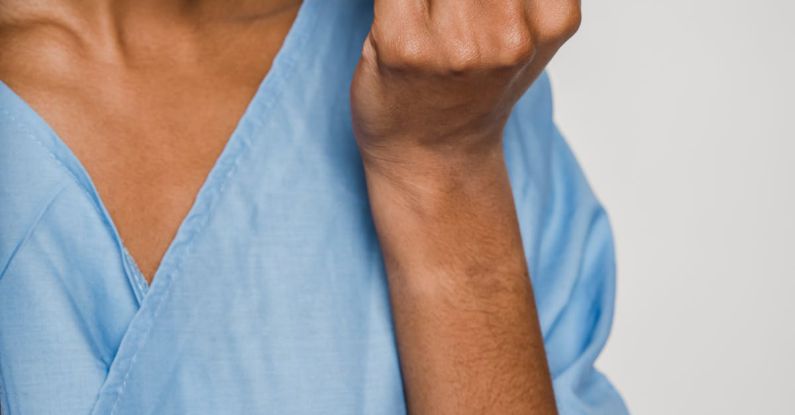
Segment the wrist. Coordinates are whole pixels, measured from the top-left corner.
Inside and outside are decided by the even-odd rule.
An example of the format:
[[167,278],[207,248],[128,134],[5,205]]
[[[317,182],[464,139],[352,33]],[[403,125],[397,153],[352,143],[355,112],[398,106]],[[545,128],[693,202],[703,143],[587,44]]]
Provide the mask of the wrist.
[[492,137],[465,138],[455,143],[443,143],[419,144],[410,140],[388,140],[389,144],[369,145],[359,145],[366,176],[371,191],[383,191],[393,193],[401,193],[410,198],[430,198],[442,196],[452,196],[457,193],[475,193],[494,186],[506,174],[501,136]]
[[513,281],[523,286],[526,282],[526,268],[517,224],[513,198],[502,149],[500,144],[485,151],[466,153],[455,151],[442,153],[426,149],[406,149],[397,155],[380,153],[377,157],[370,153],[363,157],[371,209],[382,247],[399,266],[394,268],[390,274],[390,279],[398,279],[404,283],[404,289],[417,295],[437,295],[441,286],[451,287],[461,283],[473,284],[476,292],[486,292],[499,281],[498,285],[507,286],[504,281]]

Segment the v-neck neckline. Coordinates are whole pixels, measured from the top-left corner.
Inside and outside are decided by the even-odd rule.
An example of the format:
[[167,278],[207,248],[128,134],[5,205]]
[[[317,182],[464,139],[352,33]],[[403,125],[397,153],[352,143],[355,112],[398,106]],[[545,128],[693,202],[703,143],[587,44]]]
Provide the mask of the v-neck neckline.
[[268,72],[262,79],[231,134],[195,196],[190,209],[180,222],[177,231],[163,255],[150,284],[138,267],[136,262],[123,242],[117,227],[87,170],[71,149],[54,129],[31,105],[4,82],[0,79],[0,88],[13,98],[26,116],[39,130],[40,134],[31,134],[31,138],[38,140],[71,175],[92,199],[109,229],[122,256],[125,271],[140,307],[148,292],[160,285],[167,285],[169,277],[186,255],[194,236],[203,226],[225,184],[233,174],[239,159],[249,145],[250,137],[246,136],[246,124],[261,123],[263,119],[255,119],[256,114],[262,117],[268,115],[264,110],[271,106],[283,84],[292,73],[300,52],[316,17],[316,8],[314,0],[304,0],[279,50],[276,54]]
[[8,110],[0,107],[0,111],[14,111],[16,115],[10,119],[26,129],[24,139],[36,141],[55,160],[88,196],[115,240],[121,255],[125,274],[138,302],[138,307],[131,319],[108,367],[104,380],[98,391],[91,414],[97,415],[114,414],[121,408],[127,384],[142,351],[150,338],[160,313],[175,294],[176,286],[197,239],[211,222],[211,217],[225,213],[218,209],[225,190],[232,186],[235,173],[240,171],[244,162],[254,160],[243,157],[262,140],[269,139],[263,133],[277,119],[279,97],[295,82],[293,78],[300,73],[298,66],[308,57],[307,44],[318,31],[317,21],[326,9],[336,7],[323,0],[303,0],[296,17],[272,63],[270,70],[263,79],[197,194],[193,204],[181,223],[155,273],[152,284],[148,285],[142,274],[136,270],[115,226],[87,171],[65,143],[38,113],[7,85],[0,80],[0,98],[8,99]]

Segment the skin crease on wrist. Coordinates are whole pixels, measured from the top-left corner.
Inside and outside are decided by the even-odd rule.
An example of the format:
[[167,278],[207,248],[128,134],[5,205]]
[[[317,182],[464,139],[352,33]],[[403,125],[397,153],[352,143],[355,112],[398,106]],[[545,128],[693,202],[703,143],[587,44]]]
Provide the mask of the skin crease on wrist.
[[[385,260],[408,409],[411,414],[552,414],[557,412],[505,163],[501,151],[502,129],[514,105],[580,23],[578,0],[375,0],[375,18],[351,87],[353,127],[362,156],[373,217]],[[270,65],[296,14],[298,1],[51,1],[0,0],[0,76],[47,120],[87,167],[127,246],[145,275],[150,278],[201,184]]]

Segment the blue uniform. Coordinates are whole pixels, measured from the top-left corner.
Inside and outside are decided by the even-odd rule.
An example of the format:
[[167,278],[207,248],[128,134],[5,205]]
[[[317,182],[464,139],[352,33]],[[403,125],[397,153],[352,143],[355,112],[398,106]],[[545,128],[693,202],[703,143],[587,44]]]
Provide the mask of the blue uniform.
[[[372,3],[365,0],[306,0],[277,58],[213,168],[162,261],[150,287],[128,253],[89,175],[55,132],[19,97],[0,82],[0,407],[3,415],[74,414],[133,415],[162,414],[405,414],[406,408],[384,268],[371,218],[361,164],[351,129],[349,91],[351,78],[372,19]],[[609,333],[614,301],[614,261],[609,222],[553,122],[549,81],[544,74],[519,102],[505,130],[505,151],[558,403],[562,414],[622,414],[627,411],[612,385],[592,366]]]

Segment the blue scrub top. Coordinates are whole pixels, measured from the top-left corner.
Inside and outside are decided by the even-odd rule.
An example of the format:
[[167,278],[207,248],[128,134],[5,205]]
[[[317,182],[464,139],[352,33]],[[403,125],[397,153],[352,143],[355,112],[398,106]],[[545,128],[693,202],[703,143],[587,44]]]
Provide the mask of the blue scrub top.
[[[406,410],[385,273],[369,209],[361,163],[350,127],[349,84],[372,19],[372,2],[365,0],[305,0],[285,43],[171,244],[150,287],[137,269],[85,169],[46,122],[4,84],[0,83],[0,408],[3,415],[74,414],[404,414]],[[505,130],[505,151],[558,403],[562,414],[626,414],[620,395],[592,365],[609,335],[614,303],[614,257],[608,220],[553,122],[549,81],[544,74],[519,102]]]

